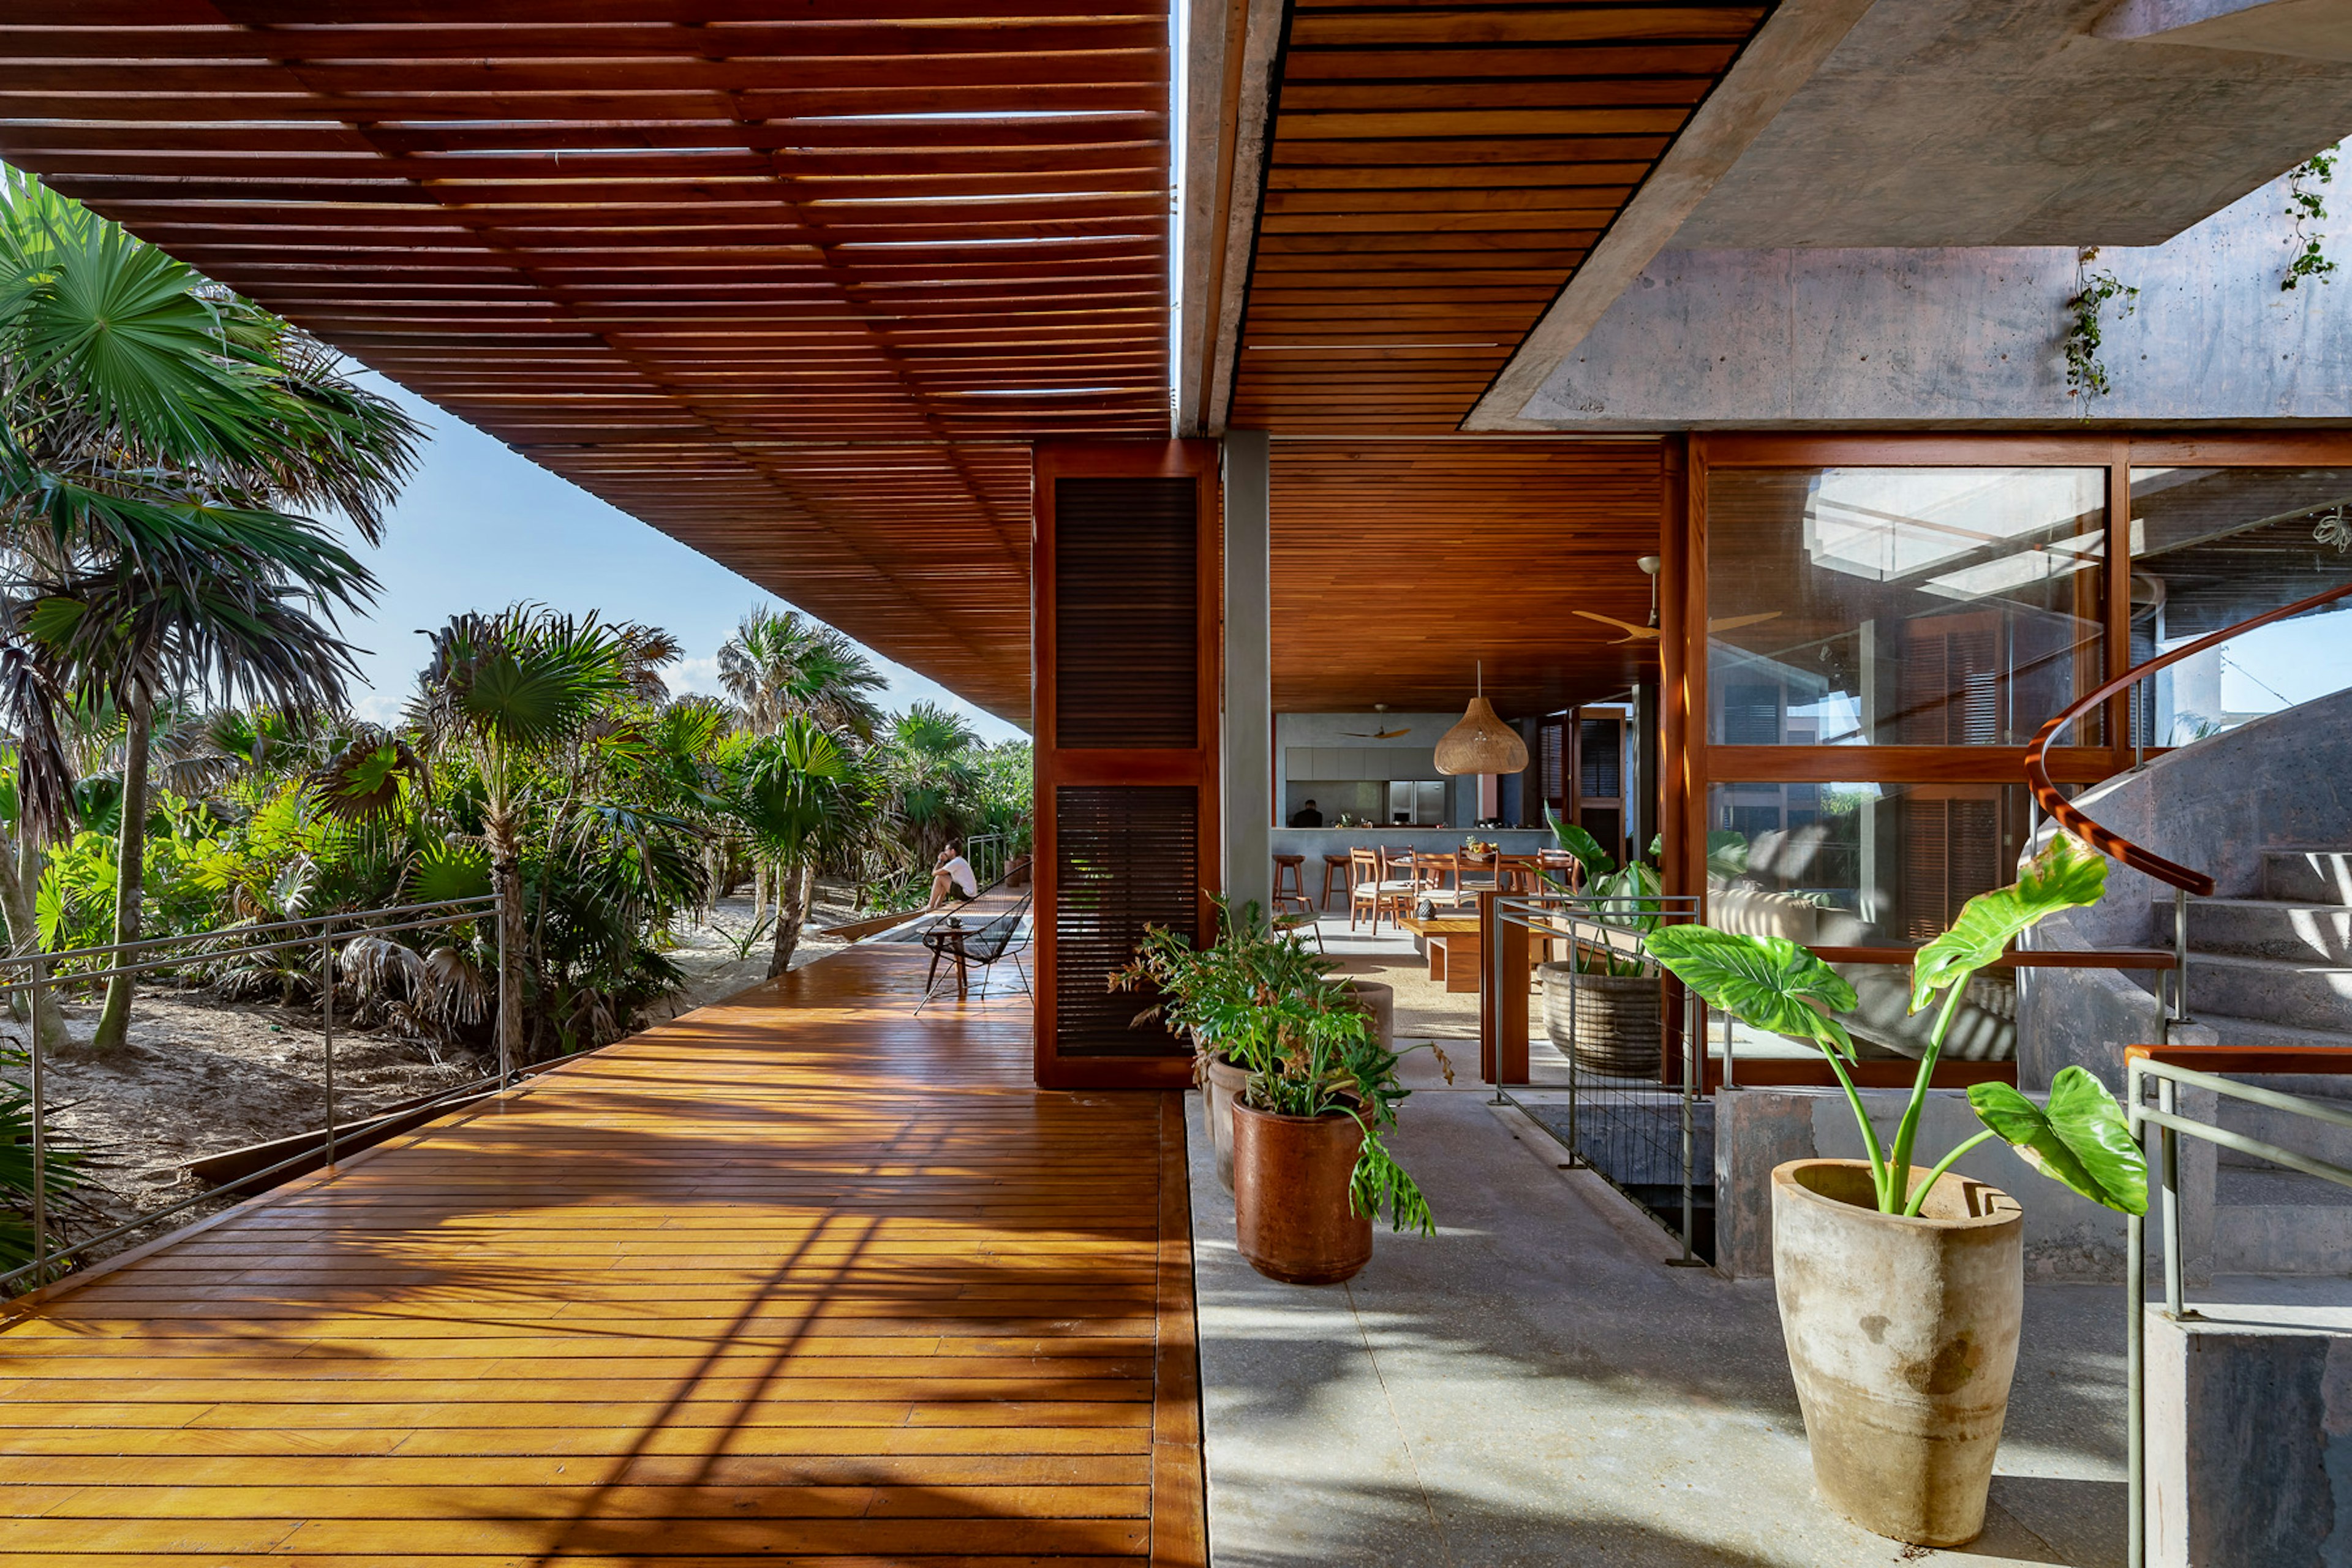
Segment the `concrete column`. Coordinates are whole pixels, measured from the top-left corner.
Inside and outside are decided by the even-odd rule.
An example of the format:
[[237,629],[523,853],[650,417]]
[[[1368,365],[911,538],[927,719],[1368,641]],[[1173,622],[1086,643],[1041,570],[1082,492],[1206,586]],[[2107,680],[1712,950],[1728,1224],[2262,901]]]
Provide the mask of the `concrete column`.
[[1229,430],[1223,439],[1223,675],[1222,742],[1223,886],[1236,907],[1255,899],[1262,908],[1269,905],[1272,876],[1269,828],[1274,816],[1270,658],[1270,505],[1268,436],[1264,431]]

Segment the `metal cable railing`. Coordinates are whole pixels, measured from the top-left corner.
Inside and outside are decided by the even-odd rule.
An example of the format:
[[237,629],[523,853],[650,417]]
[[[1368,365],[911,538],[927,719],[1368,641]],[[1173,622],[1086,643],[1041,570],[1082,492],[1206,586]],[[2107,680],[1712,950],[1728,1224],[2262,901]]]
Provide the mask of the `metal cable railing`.
[[[2188,1021],[2188,900],[2190,896],[2210,897],[2217,887],[2211,876],[2163,857],[2096,822],[2059,791],[2048,770],[2048,753],[2057,736],[2075,721],[2118,695],[2134,692],[2160,671],[2263,626],[2299,616],[2352,595],[2352,584],[2345,584],[2238,623],[2146,660],[2095,689],[2055,715],[2039,731],[2027,748],[2023,769],[2034,802],[2058,826],[2095,849],[2173,889],[2175,963],[2170,1018],[2176,1023]],[[2135,728],[2136,765],[2146,760]]]
[[[323,1145],[325,1164],[335,1164],[338,1141],[334,1046],[334,941],[340,927],[342,937],[386,935],[468,923],[496,910],[496,895],[330,913],[262,924],[53,952],[0,954],[0,971],[20,966],[26,977],[0,983],[0,997],[29,994],[28,1093],[30,1100],[32,1176],[32,1261],[0,1276],[0,1290],[26,1279],[47,1284],[58,1266],[98,1246],[148,1227],[191,1206],[265,1181],[318,1156],[312,1148],[68,1246],[51,1250],[47,1178],[48,1148],[42,1018],[45,998],[54,990],[100,981],[316,946],[320,952],[325,1110]],[[426,1109],[509,1089],[515,1070],[501,1026],[498,1071],[448,1088],[424,1100],[355,1125],[359,1134]],[[503,994],[508,958],[501,931],[492,919],[498,968],[490,987],[493,1003]],[[100,968],[58,974],[54,966],[66,962],[110,956],[124,960]],[[163,948],[190,949],[163,956]]]
[[[1497,1000],[1526,981],[1513,973],[1505,928],[1523,929],[1529,942],[1565,943],[1567,958],[1541,973],[1561,974],[1564,1000],[1554,1005],[1554,986],[1546,983],[1544,1026],[1567,1065],[1563,1125],[1554,1121],[1555,1103],[1513,1094],[1496,1072],[1496,1103],[1510,1103],[1561,1143],[1572,1165],[1592,1169],[1677,1236],[1682,1247],[1676,1266],[1705,1266],[1713,1245],[1700,1234],[1702,1181],[1698,1101],[1707,1094],[1705,1053],[1706,1010],[1696,993],[1673,981],[1646,953],[1646,932],[1656,924],[1689,923],[1699,917],[1699,900],[1692,895],[1594,895],[1541,892],[1496,896],[1492,900],[1496,936],[1486,952],[1488,994]],[[1732,1081],[1731,1047],[1727,1040],[1726,1083]],[[1679,1022],[1675,1030],[1662,1027],[1670,1016]],[[1678,1051],[1680,1071],[1668,1070]]]

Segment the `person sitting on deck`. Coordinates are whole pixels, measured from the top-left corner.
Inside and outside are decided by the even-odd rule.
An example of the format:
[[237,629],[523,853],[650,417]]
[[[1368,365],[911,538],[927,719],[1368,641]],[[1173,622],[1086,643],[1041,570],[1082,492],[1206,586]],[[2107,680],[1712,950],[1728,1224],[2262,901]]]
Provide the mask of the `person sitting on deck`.
[[1314,828],[1324,826],[1324,818],[1318,808],[1316,801],[1310,798],[1304,803],[1303,809],[1292,816],[1287,825],[1294,828]]
[[930,899],[926,910],[937,910],[947,902],[951,888],[963,900],[974,899],[979,891],[973,869],[954,841],[950,841],[941,850],[935,864]]

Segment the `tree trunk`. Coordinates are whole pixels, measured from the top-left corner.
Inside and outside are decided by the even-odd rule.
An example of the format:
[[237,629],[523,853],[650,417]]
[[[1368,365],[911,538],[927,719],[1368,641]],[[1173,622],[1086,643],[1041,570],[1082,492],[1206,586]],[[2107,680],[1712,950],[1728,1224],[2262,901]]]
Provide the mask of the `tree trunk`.
[[519,1068],[526,1064],[522,1045],[521,957],[523,952],[525,915],[520,870],[520,853],[510,823],[502,814],[488,813],[485,816],[485,835],[489,843],[493,888],[498,899],[497,912],[500,951],[504,956],[496,983],[496,1037],[501,1068]]
[[814,878],[814,865],[781,868],[778,874],[778,915],[775,929],[774,950],[767,973],[772,979],[788,972],[810,903]]
[[[40,942],[37,904],[29,882],[39,862],[28,837],[21,848],[4,829],[0,829],[0,915],[5,917],[12,954],[22,955],[37,951]],[[19,993],[12,1013],[20,1017],[31,1016],[26,999],[37,995],[38,1027],[45,1047],[54,1049],[68,1039],[60,1005],[54,991],[45,988],[37,993]]]
[[[153,712],[153,693],[142,684],[134,689],[128,718],[121,792],[117,897],[113,942],[118,944],[138,941],[142,925],[144,840],[149,760]],[[134,987],[134,976],[117,975],[109,981],[101,1014],[90,1046],[94,1052],[111,1053],[125,1044]]]

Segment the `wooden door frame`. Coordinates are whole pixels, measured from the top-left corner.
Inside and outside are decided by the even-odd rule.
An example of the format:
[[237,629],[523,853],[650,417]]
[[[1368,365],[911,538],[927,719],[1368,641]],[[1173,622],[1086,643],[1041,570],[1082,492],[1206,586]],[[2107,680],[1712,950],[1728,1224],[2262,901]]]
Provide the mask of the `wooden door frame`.
[[[1221,888],[1222,838],[1220,814],[1223,573],[1219,447],[1213,440],[1041,442],[1033,450],[1032,645],[1034,753],[1034,1074],[1041,1088],[1187,1089],[1193,1080],[1189,1054],[1143,1058],[1062,1058],[1056,1041],[1058,859],[1054,793],[1063,785],[1176,785],[1195,787],[1199,801],[1196,855],[1202,882],[1196,894],[1197,935],[1213,931],[1213,895]],[[1064,479],[1191,479],[1196,480],[1198,540],[1196,557],[1196,742],[1191,749],[1063,749],[1056,744],[1058,630],[1055,613],[1055,489]]]

